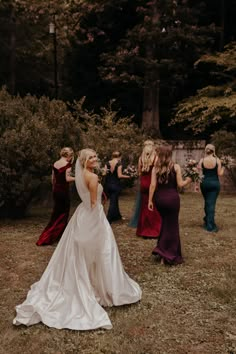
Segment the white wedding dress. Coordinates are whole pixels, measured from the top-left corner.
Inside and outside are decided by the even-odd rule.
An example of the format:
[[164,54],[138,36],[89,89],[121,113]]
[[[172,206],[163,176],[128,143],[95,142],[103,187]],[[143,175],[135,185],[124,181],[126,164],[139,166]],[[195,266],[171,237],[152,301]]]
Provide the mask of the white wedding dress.
[[83,170],[78,159],[76,163],[76,186],[82,201],[71,218],[51,259],[40,280],[32,285],[24,302],[16,307],[17,314],[12,323],[16,325],[22,324],[29,326],[41,322],[48,326],[59,329],[66,328],[77,330],[89,330],[99,328],[112,329],[112,324],[103,306],[116,306],[138,302],[141,298],[141,290],[138,284],[127,275],[123,268],[114,236],[111,228],[106,218],[101,201],[102,187],[99,183],[97,206],[92,210],[90,204],[90,194],[85,184],[83,176]]

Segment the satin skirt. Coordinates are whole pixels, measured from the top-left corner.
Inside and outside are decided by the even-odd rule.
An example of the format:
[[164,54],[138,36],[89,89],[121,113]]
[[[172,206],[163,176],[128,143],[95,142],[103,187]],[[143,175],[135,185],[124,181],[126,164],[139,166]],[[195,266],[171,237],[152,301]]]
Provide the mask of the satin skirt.
[[48,326],[59,329],[66,328],[77,330],[89,330],[99,328],[111,329],[112,325],[107,313],[103,307],[110,306],[117,306],[134,303],[141,299],[141,290],[138,284],[128,276],[123,267],[112,230],[100,204],[93,210],[86,207],[81,202],[67,226],[49,263],[40,280],[32,285],[24,302],[16,307],[16,316],[13,322],[16,326],[22,324],[29,326],[41,322]]

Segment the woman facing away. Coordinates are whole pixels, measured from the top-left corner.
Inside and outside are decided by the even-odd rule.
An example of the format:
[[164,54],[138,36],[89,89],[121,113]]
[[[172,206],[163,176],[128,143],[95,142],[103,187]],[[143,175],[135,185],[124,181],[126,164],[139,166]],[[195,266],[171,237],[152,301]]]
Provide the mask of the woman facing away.
[[[180,199],[177,187],[184,187],[192,181],[188,176],[185,181],[182,178],[180,165],[172,161],[172,146],[162,146],[158,148],[158,158],[152,170],[151,181],[149,193],[149,199],[148,206],[150,210],[154,210],[154,204],[155,203],[156,207],[160,214],[162,219],[160,234],[157,246],[154,249],[152,253],[159,256],[161,260],[161,263],[175,264],[179,264],[183,262],[179,232],[179,221]],[[153,197],[154,197],[154,203],[153,203]]]
[[120,178],[129,179],[130,177],[122,173],[121,154],[119,151],[114,151],[112,154],[112,159],[108,162],[106,166],[107,170],[107,173],[104,186],[105,192],[108,197],[110,201],[108,210],[107,214],[107,218],[110,223],[122,219],[122,216],[120,212],[119,205],[119,196],[121,192],[122,188]]
[[216,157],[215,152],[215,148],[213,144],[208,144],[205,148],[205,156],[199,162],[199,168],[202,169],[203,180],[200,184],[200,188],[204,199],[204,209],[205,215],[203,219],[204,223],[203,228],[209,232],[217,232],[218,228],[215,223],[215,210],[217,198],[220,191],[220,187],[219,176],[222,176],[224,172],[224,167],[222,167],[220,159]]
[[71,169],[74,158],[74,152],[72,148],[68,147],[63,147],[60,152],[60,159],[56,161],[53,165],[52,170],[52,185],[54,205],[52,214],[49,223],[43,231],[38,240],[36,244],[39,246],[44,245],[48,245],[53,243],[59,240],[67,224],[69,215],[70,207],[69,183],[74,181],[76,179],[71,176]]
[[141,298],[141,290],[138,284],[127,275],[123,268],[114,236],[110,225],[106,217],[101,203],[102,187],[98,182],[98,176],[93,172],[97,165],[97,156],[94,150],[88,149],[82,149],[76,163],[75,181],[78,192],[82,201],[71,218],[49,263],[40,280],[32,285],[24,302],[16,307],[16,316],[13,322],[16,326],[22,324],[29,326],[41,322],[48,326],[59,329],[66,328],[76,330],[89,330],[99,328],[112,329],[112,324],[103,306],[117,306],[138,302]]
[[153,210],[151,212],[148,208],[149,189],[151,181],[151,175],[152,169],[157,159],[157,156],[155,148],[154,142],[150,140],[146,140],[144,143],[144,147],[141,155],[138,162],[138,169],[140,177],[141,206],[139,215],[138,219],[138,223],[136,232],[137,236],[141,236],[147,238],[155,238],[159,236],[161,224],[161,217],[154,204]]

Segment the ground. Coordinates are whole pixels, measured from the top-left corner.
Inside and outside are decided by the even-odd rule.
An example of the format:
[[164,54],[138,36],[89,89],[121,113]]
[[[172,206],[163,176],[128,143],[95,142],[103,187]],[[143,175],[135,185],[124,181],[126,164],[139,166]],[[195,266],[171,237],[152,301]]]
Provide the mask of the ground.
[[187,193],[181,194],[180,228],[182,247],[185,263],[174,267],[160,265],[150,253],[155,245],[155,240],[148,240],[137,237],[134,229],[128,228],[128,220],[131,216],[134,202],[134,192],[126,189],[121,198],[120,204],[123,215],[128,219],[112,225],[124,266],[129,275],[139,283],[143,291],[143,296],[140,303],[128,306],[107,309],[113,325],[113,330],[100,330],[80,332],[68,330],[56,330],[40,324],[28,328],[23,326],[16,327],[11,324],[15,314],[14,307],[23,301],[31,284],[38,280],[46,266],[50,257],[56,246],[38,247],[34,243],[47,222],[51,209],[44,207],[33,207],[26,219],[15,221],[6,220],[1,223],[0,250],[0,354],[99,354],[103,353],[110,354],[165,354],[169,353],[178,354],[236,354],[236,269],[235,265],[236,239],[236,196],[221,194],[218,200],[216,218],[220,231],[214,234],[208,233],[202,229],[203,205],[202,196],[198,193]]

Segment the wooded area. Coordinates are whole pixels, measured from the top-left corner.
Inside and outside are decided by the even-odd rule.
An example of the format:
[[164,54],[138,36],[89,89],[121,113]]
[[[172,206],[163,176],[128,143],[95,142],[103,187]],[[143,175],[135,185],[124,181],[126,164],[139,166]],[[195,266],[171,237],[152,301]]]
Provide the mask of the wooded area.
[[[236,0],[211,0],[198,2],[191,0],[152,0],[147,2],[143,0],[67,0],[60,1],[43,0],[0,0],[0,87],[0,154],[2,158],[0,162],[0,217],[25,215],[26,210],[51,172],[50,165],[58,156],[58,152],[62,146],[71,146],[75,151],[86,146],[95,148],[100,158],[109,157],[112,149],[122,149],[122,154],[136,164],[143,141],[147,138],[172,140],[203,139],[214,143],[218,154],[229,154],[235,158],[236,144],[236,28],[234,20],[236,12]],[[236,180],[235,168],[232,172],[232,179]]]
[[[134,121],[142,127],[166,138],[176,138],[176,134],[182,138],[184,134],[182,130],[167,126],[174,114],[173,110],[181,100],[196,94],[197,90],[209,85],[220,83],[209,77],[215,66],[208,61],[206,65],[193,65],[204,55],[209,55],[224,50],[225,45],[231,43],[235,51],[236,29],[234,22],[236,11],[236,0],[211,0],[198,2],[189,0],[144,1],[140,0],[66,0],[57,2],[52,0],[0,0],[0,29],[1,33],[0,60],[0,85],[6,85],[10,93],[23,96],[29,93],[38,96],[45,95],[51,98],[58,98],[71,101],[86,96],[86,107],[96,110],[108,103],[111,99],[115,99],[114,107],[126,115],[134,115]],[[221,83],[225,84],[230,80],[225,76]],[[228,65],[225,59],[224,65]]]

